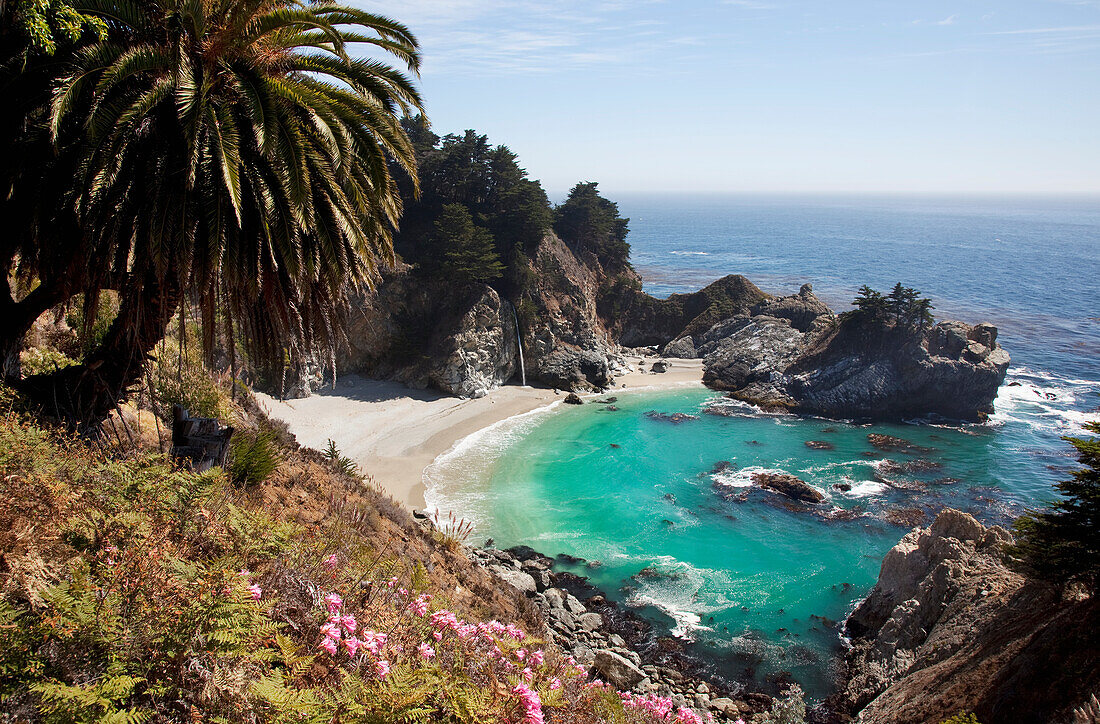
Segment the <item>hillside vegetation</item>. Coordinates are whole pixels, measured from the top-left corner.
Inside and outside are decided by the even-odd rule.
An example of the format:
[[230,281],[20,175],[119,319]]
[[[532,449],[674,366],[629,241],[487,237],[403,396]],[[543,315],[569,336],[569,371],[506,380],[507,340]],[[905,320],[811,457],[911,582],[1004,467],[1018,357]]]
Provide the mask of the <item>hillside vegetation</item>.
[[[300,447],[246,399],[243,405],[222,399],[245,438],[265,437],[274,470],[255,485],[237,485],[219,468],[200,475],[177,467],[157,448],[159,441],[149,412],[114,418],[117,437],[105,435],[96,442],[73,438],[23,410],[21,401],[5,388],[0,411],[0,705],[15,721],[82,722],[194,721],[531,722],[696,722],[693,711],[674,712],[669,701],[620,694],[589,678],[584,669],[537,638],[543,626],[524,597],[466,560],[457,531],[422,527],[334,450],[327,456]],[[254,467],[266,454],[238,451],[238,463]]]

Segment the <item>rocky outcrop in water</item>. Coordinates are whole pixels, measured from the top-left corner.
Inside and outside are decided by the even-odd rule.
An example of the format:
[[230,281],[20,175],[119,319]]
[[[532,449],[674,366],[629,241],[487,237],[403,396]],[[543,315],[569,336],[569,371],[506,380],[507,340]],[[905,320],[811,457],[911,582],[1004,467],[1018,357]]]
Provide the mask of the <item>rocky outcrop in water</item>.
[[766,301],[754,307],[753,315],[725,320],[692,340],[696,352],[704,357],[704,382],[713,388],[730,391],[733,397],[769,409],[840,418],[900,419],[930,415],[963,420],[981,420],[993,411],[993,400],[1009,366],[1009,354],[996,344],[997,328],[984,323],[973,327],[949,320],[930,327],[911,328],[865,319],[854,312],[835,318],[806,285],[799,294]]
[[930,527],[912,531],[884,557],[877,585],[845,622],[853,646],[847,657],[848,681],[838,698],[839,705],[867,724],[921,724],[942,721],[961,710],[974,712],[983,724],[1006,724],[1026,721],[1073,722],[1072,711],[1100,687],[1100,604],[1082,594],[1065,596],[1049,585],[1027,579],[1007,567],[1000,547],[1011,538],[1001,527],[985,527],[968,514],[948,509],[940,513]]

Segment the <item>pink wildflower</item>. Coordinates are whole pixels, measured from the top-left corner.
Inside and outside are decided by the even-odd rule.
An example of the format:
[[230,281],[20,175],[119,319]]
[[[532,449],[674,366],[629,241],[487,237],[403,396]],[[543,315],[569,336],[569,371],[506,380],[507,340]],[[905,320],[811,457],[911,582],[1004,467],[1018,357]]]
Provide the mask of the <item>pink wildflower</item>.
[[532,654],[530,658],[532,663],[536,665],[541,665],[544,660],[544,654],[543,650],[539,649]]
[[339,620],[339,625],[349,634],[355,633],[357,626],[356,618],[351,614],[346,614],[348,615],[341,616]]
[[335,593],[331,593],[325,596],[324,601],[330,614],[335,614],[342,607],[343,603],[342,597]]
[[677,711],[676,717],[673,721],[674,724],[703,724],[703,720],[694,710],[683,707],[680,707]]
[[376,656],[379,654],[387,639],[387,635],[370,630],[362,631],[361,643],[369,652]]
[[353,657],[355,656],[362,643],[359,639],[353,636],[350,636],[343,641],[344,645],[349,655]]
[[238,575],[244,578],[248,578],[251,576],[251,572],[244,568],[242,568],[238,573]]
[[420,657],[426,660],[433,658],[435,655],[435,651],[429,644],[425,643],[421,643],[418,647],[418,653]]
[[523,703],[525,710],[524,724],[544,724],[544,720],[540,698],[538,693],[525,684],[521,683],[516,685],[512,690],[512,693],[518,696]]
[[428,610],[428,605],[431,597],[427,594],[422,594],[413,602],[409,604],[408,609],[416,615],[422,617],[426,615]]
[[331,554],[323,560],[323,564],[327,570],[332,571],[339,565],[339,561],[337,556],[334,552],[333,554]]
[[527,653],[526,649],[520,648],[515,653],[516,657],[519,661],[523,661],[526,657]]
[[562,684],[561,680],[557,678],[553,678],[551,681],[549,686],[550,690],[557,690],[562,688]]
[[322,626],[320,630],[326,637],[335,640],[340,639],[341,633],[337,625],[331,622]]
[[438,631],[433,631],[432,636],[436,641],[440,641],[441,640],[443,636],[442,632]]
[[253,600],[260,601],[262,594],[262,589],[258,584],[254,584],[249,586],[248,590],[250,591]]
[[391,670],[391,666],[389,662],[385,660],[378,660],[375,665],[376,674],[381,678],[388,676]]
[[320,648],[326,651],[331,655],[335,655],[337,651],[337,645],[335,640],[326,636],[319,645]]

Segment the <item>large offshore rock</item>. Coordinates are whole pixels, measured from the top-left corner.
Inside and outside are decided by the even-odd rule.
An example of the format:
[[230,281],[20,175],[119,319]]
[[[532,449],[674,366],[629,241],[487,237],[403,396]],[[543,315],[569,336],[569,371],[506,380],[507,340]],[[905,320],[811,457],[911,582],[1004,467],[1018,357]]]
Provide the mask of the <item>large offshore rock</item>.
[[[989,324],[973,326],[948,320],[929,328],[902,328],[879,321],[867,321],[852,313],[840,319],[828,312],[807,286],[797,295],[764,301],[754,309],[758,314],[726,319],[695,339],[696,350],[704,356],[704,382],[715,389],[728,390],[734,397],[763,407],[836,418],[900,419],[932,415],[968,421],[981,420],[993,411],[993,402],[1009,365],[1009,354],[996,344],[997,329]],[[766,316],[763,311],[782,316]]]
[[[785,388],[797,402],[796,411],[832,417],[864,417],[880,419],[926,416],[932,414],[947,418],[972,421],[985,419],[993,410],[993,404],[1010,362],[1009,354],[995,343],[996,328],[987,324],[971,327],[959,322],[942,322],[929,329],[911,331],[872,327],[855,322],[845,322],[812,351],[803,354],[786,372],[790,381]],[[994,347],[987,347],[971,336],[988,340]]]

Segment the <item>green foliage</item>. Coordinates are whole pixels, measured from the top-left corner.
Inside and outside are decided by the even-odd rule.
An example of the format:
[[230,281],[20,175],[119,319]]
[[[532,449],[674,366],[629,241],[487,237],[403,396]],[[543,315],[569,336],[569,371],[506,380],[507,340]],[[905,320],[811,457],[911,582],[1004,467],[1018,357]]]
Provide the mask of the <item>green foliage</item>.
[[278,467],[279,453],[276,446],[274,433],[266,430],[242,430],[235,433],[231,439],[228,466],[228,472],[231,478],[236,484],[248,486],[261,483]]
[[[1080,582],[1095,592],[1100,576],[1100,438],[1085,438],[1065,437],[1076,450],[1081,469],[1074,471],[1071,478],[1055,485],[1062,499],[1048,505],[1046,509],[1030,511],[1015,522],[1016,544],[1006,550],[1024,570],[1038,577],[1060,584]],[[1085,423],[1086,431],[1100,435],[1100,422]]]
[[[416,147],[420,176],[420,196],[416,196],[411,185],[405,184],[402,189],[405,208],[401,229],[395,240],[395,247],[407,261],[417,264],[423,273],[435,278],[450,279],[453,269],[473,273],[474,280],[498,284],[504,270],[509,284],[515,290],[512,276],[527,263],[526,252],[532,250],[550,227],[551,213],[548,199],[540,184],[530,179],[518,164],[516,155],[504,146],[490,147],[487,137],[471,130],[438,138],[423,117],[404,118],[403,125]],[[461,207],[469,217],[468,224],[455,207]]]
[[493,237],[489,231],[475,225],[468,211],[461,204],[446,204],[436,222],[433,245],[442,251],[442,258],[438,271],[441,276],[456,283],[490,283],[502,277],[504,267],[495,248]]
[[359,467],[355,461],[341,453],[334,440],[328,439],[326,447],[322,452],[323,456],[332,463],[335,469],[344,474],[353,476],[358,475]]
[[605,270],[615,272],[628,266],[629,246],[626,241],[629,220],[618,216],[618,205],[599,195],[597,183],[578,183],[571,191],[566,201],[555,209],[553,226],[558,235],[575,251],[587,251],[594,254]]
[[81,335],[81,352],[85,353],[97,347],[105,338],[110,325],[119,311],[118,294],[111,291],[105,290],[93,298],[80,295],[69,304],[65,317],[66,323]]
[[148,377],[152,394],[157,401],[159,411],[165,418],[169,418],[174,405],[178,404],[189,411],[193,416],[214,418],[224,421],[230,420],[232,407],[230,400],[214,379],[211,372],[205,368],[197,346],[193,344],[187,345],[184,351],[180,351],[178,341],[173,339],[162,343],[150,366]]
[[975,714],[961,711],[960,712],[945,720],[940,724],[980,724],[980,723]]
[[60,351],[46,347],[33,347],[20,352],[20,363],[22,374],[28,376],[39,374],[47,374],[77,364],[77,362]]
[[931,300],[926,298],[921,298],[919,291],[903,286],[899,281],[887,296],[865,285],[861,287],[852,305],[857,307],[859,316],[865,319],[883,322],[890,321],[898,327],[908,329],[921,329],[934,323]]
[[53,56],[60,44],[76,44],[87,32],[99,40],[106,36],[107,26],[102,18],[78,12],[68,0],[19,0],[14,3],[14,24],[25,37],[31,51]]

